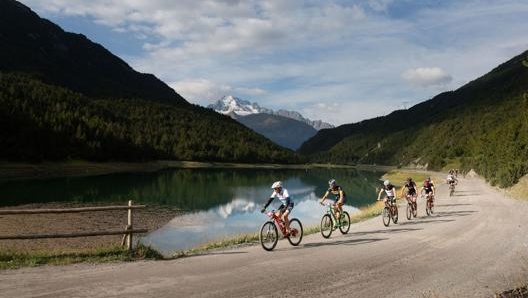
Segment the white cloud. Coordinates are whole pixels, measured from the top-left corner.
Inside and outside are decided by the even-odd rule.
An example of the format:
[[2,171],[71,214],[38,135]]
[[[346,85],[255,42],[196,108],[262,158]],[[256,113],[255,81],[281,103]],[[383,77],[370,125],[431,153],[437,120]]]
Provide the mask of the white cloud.
[[[193,104],[207,105],[224,95],[231,94],[273,109],[281,108],[310,113],[307,117],[337,124],[349,123],[384,114],[402,106],[402,102],[421,102],[445,90],[453,90],[478,77],[528,48],[528,42],[524,38],[528,24],[528,2],[515,0],[466,0],[425,1],[363,0],[356,1],[278,0],[180,0],[176,1],[156,0],[90,0],[20,0],[34,11],[69,30],[89,36],[103,36],[102,40],[92,40],[112,50],[138,71],[151,73],[166,82]],[[113,34],[105,40],[105,34],[90,34],[93,27],[75,28],[78,18],[90,21]]]
[[452,81],[452,77],[442,69],[438,67],[432,67],[430,68],[422,68],[410,69],[404,72],[402,76],[404,79],[412,84],[425,87],[433,85],[440,85],[445,84]]

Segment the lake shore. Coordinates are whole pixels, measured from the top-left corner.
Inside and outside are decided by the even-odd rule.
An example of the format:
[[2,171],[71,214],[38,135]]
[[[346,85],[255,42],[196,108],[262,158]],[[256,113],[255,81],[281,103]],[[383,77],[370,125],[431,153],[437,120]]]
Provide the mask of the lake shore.
[[136,172],[151,172],[169,168],[248,168],[291,169],[330,168],[354,168],[362,170],[380,170],[387,171],[397,168],[391,166],[369,165],[356,165],[352,166],[346,165],[314,164],[255,164],[233,163],[207,162],[183,161],[158,161],[131,163],[127,162],[103,162],[69,161],[65,162],[20,163],[0,162],[0,179],[31,179],[80,176],[91,176],[117,173]]

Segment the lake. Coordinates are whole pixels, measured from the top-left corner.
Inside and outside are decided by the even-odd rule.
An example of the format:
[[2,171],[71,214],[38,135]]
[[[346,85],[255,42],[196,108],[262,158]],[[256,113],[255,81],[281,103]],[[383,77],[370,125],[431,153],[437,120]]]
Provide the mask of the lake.
[[[347,194],[347,202],[344,208],[352,215],[360,208],[374,202],[381,183],[380,178],[383,172],[351,169],[318,168],[314,169],[241,169],[237,168],[179,169],[172,168],[155,172],[141,173],[125,173],[84,177],[73,177],[27,180],[1,180],[0,206],[14,206],[22,204],[56,202],[72,202],[114,205],[115,204],[125,205],[130,199],[136,204],[142,204],[188,210],[186,214],[175,218],[162,227],[143,236],[140,240],[143,244],[149,245],[167,255],[177,251],[189,249],[211,241],[216,241],[246,233],[256,233],[260,226],[268,218],[259,212],[272,192],[271,186],[274,181],[281,180],[295,202],[295,206],[290,217],[299,218],[305,227],[316,226],[325,210],[317,201],[325,192],[328,186],[327,181],[333,177]],[[281,204],[276,200],[269,205],[268,210],[276,208]]]

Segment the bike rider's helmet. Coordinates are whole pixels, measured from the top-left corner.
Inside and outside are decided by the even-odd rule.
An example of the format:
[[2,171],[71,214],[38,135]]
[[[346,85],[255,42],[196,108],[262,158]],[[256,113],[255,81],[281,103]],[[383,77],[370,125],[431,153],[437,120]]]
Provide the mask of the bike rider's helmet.
[[332,188],[336,186],[336,180],[334,179],[330,179],[328,182],[330,188]]
[[384,182],[384,186],[388,186],[390,183],[390,181],[389,180],[385,180]]
[[428,182],[432,181],[431,180],[430,177],[427,177],[426,180]]
[[407,180],[407,182],[412,182],[412,178],[410,177],[408,177]]
[[273,189],[278,188],[282,188],[282,183],[281,181],[277,181],[273,183],[271,187]]

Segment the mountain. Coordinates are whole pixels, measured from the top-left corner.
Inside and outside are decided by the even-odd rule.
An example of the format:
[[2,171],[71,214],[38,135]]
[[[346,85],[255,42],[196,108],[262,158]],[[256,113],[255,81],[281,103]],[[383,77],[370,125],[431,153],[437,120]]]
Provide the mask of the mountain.
[[95,161],[140,161],[160,159],[233,162],[270,163],[297,163],[301,161],[298,154],[277,145],[234,120],[203,107],[191,104],[160,80],[153,75],[139,73],[99,44],[94,43],[81,34],[68,33],[49,21],[41,18],[29,8],[14,0],[0,0],[0,159],[8,161],[32,161],[80,159]]
[[142,74],[135,71],[122,60],[114,55],[98,44],[92,42],[83,35],[65,32],[58,26],[47,20],[41,18],[27,7],[15,0],[1,0],[0,5],[0,26],[2,34],[0,36],[0,68],[4,71],[16,71],[33,73],[39,76],[44,82],[65,87],[92,97],[103,98],[113,97],[150,99],[165,103],[181,106],[190,105],[187,101],[168,86],[151,74]]
[[299,112],[282,110],[275,111],[267,108],[261,107],[255,102],[252,103],[246,100],[231,96],[225,96],[213,104],[207,106],[212,109],[221,114],[227,115],[278,144],[289,149],[296,150],[301,146],[303,142],[315,135],[318,129],[325,128],[330,128],[334,126],[319,120],[314,121],[304,118]]
[[305,142],[298,151],[306,155],[313,162],[327,162],[341,164],[383,164],[422,167],[439,170],[448,165],[455,165],[465,172],[473,169],[485,177],[492,185],[509,186],[517,183],[518,179],[528,173],[528,50],[493,69],[488,73],[454,91],[445,92],[408,109],[395,111],[385,117],[379,117],[320,131],[313,137]]
[[265,113],[257,113],[235,118],[241,123],[250,128],[256,132],[261,134],[269,139],[282,146],[294,150],[298,149],[302,144],[302,143],[316,134],[316,129],[306,123],[293,119],[277,115]]
[[252,102],[228,95],[217,101],[216,103],[208,105],[207,107],[216,111],[222,114],[228,115],[236,119],[238,116],[246,116],[252,114],[264,113],[268,114],[281,116],[303,122],[311,126],[317,130],[329,128],[333,128],[333,125],[319,120],[314,121],[303,117],[300,113],[293,111],[289,111],[281,109],[277,111],[259,106],[256,102]]

